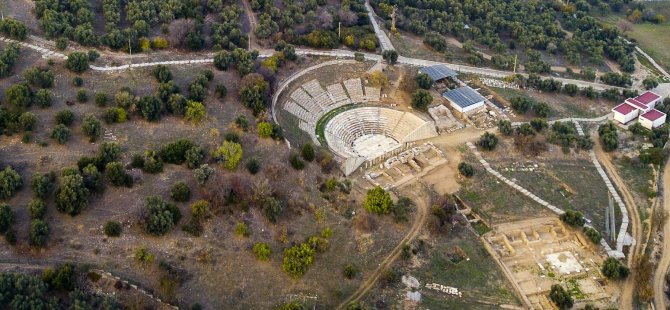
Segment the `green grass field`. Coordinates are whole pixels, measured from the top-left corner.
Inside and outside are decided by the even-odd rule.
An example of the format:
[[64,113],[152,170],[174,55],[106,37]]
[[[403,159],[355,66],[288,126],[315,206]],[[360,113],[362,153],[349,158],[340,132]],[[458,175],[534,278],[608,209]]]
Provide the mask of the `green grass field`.
[[640,47],[653,58],[658,63],[667,70],[670,70],[670,23],[667,23],[660,25],[646,23],[642,24],[634,24],[632,32],[628,33],[629,36],[637,41]]
[[[667,21],[662,24],[642,23],[634,24],[632,31],[626,33],[627,36],[637,41],[639,46],[657,62],[667,70],[670,70],[670,1],[646,1],[644,6],[650,9],[665,16]],[[616,25],[626,17],[622,14],[617,15],[612,15],[599,18],[604,22],[611,25]]]
[[492,163],[501,174],[516,180],[519,185],[552,204],[565,210],[574,209],[583,213],[585,217],[593,221],[592,225],[600,231],[604,231],[604,210],[608,203],[607,189],[602,179],[591,162],[586,160],[578,160],[574,161],[559,161],[545,162],[543,166],[532,171],[505,171],[500,167],[509,167],[511,163]]
[[[434,248],[426,263],[412,273],[422,284],[435,283],[458,288],[463,294],[461,298],[450,296],[444,293],[424,288],[422,290],[422,308],[433,309],[498,309],[500,304],[518,305],[518,301],[512,292],[511,285],[506,280],[499,268],[479,241],[476,236],[464,229],[457,229],[446,238],[445,242],[441,242]],[[467,259],[454,264],[445,254],[452,251],[456,246],[466,253]]]

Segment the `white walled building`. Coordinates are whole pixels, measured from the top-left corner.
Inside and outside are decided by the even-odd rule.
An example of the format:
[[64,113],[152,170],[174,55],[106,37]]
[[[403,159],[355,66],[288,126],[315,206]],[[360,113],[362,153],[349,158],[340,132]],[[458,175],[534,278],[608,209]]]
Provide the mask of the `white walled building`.
[[474,110],[485,105],[485,98],[472,88],[466,86],[444,92],[443,97],[447,99],[452,107],[459,112],[464,113]]
[[647,91],[642,94],[634,98],[629,98],[625,100],[625,102],[612,109],[615,120],[622,124],[626,124],[638,118],[640,124],[649,129],[652,129],[660,126],[664,124],[666,120],[666,114],[658,110],[654,109],[657,104],[661,102],[662,97],[655,93],[650,91]]
[[665,123],[666,119],[666,114],[655,109],[653,109],[648,112],[644,114],[640,115],[639,120],[640,124],[644,127],[651,130],[652,129],[661,126]]

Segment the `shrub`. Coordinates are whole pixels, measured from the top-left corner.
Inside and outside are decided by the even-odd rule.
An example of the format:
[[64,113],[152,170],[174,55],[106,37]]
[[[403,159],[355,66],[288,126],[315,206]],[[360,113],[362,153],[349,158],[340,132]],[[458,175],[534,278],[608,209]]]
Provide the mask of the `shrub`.
[[43,89],[41,89],[35,92],[34,101],[40,108],[46,108],[51,106],[53,102],[53,95],[49,90]]
[[368,190],[364,204],[364,208],[369,212],[382,214],[386,214],[390,212],[393,206],[393,202],[391,198],[389,193],[379,186],[377,186]]
[[415,79],[417,84],[420,88],[425,89],[427,90],[431,88],[433,81],[431,77],[427,74],[423,73],[418,73]]
[[520,114],[524,114],[525,113],[532,108],[533,104],[533,102],[531,99],[523,97],[514,97],[510,99],[511,106],[514,111]]
[[224,141],[227,141],[236,143],[240,143],[241,140],[239,134],[235,132],[227,132],[224,136]]
[[49,233],[49,228],[46,222],[40,219],[36,219],[31,222],[29,233],[29,244],[38,247],[42,247],[46,245],[47,240]]
[[203,227],[201,223],[199,218],[193,217],[189,221],[189,222],[182,226],[182,230],[194,236],[198,237],[202,235]]
[[33,113],[29,112],[24,112],[19,115],[18,121],[20,128],[24,131],[31,131],[35,128],[34,127],[37,122],[37,118]]
[[546,128],[548,127],[548,122],[547,124],[546,120],[539,118],[535,118],[530,121],[530,125],[531,125],[535,131],[540,132]]
[[80,73],[86,71],[89,67],[89,62],[88,55],[82,52],[73,52],[68,55],[66,66],[69,70],[76,73]]
[[227,93],[227,89],[225,85],[221,84],[217,84],[215,88],[215,92],[218,94],[219,98],[223,98],[226,97]]
[[610,279],[624,279],[629,275],[630,271],[628,267],[623,264],[617,259],[612,257],[608,257],[604,262],[601,270],[604,276]]
[[428,107],[432,102],[433,98],[429,91],[423,89],[419,89],[412,94],[411,104],[413,108],[418,109],[416,110],[426,111]]
[[258,259],[262,261],[266,261],[270,259],[270,256],[272,252],[271,249],[267,243],[261,242],[257,242],[259,243],[254,244],[252,250],[256,257]]
[[353,279],[357,275],[359,271],[357,267],[354,265],[350,263],[344,266],[343,273],[344,277],[348,279]]
[[567,210],[567,211],[559,216],[560,219],[567,224],[574,227],[581,227],[585,224],[585,220],[581,212],[573,210]]
[[590,227],[584,227],[584,232],[587,237],[595,244],[599,244],[602,238],[601,234],[597,231],[594,229]]
[[514,133],[511,122],[508,120],[501,120],[499,121],[498,122],[498,129],[502,135],[509,136],[512,135]]
[[242,148],[240,144],[238,143],[228,141],[224,141],[223,144],[212,152],[212,157],[219,162],[223,163],[226,168],[230,170],[234,170],[237,166],[242,158],[243,154]]
[[459,169],[460,174],[466,177],[472,177],[474,174],[474,168],[469,164],[465,162],[461,162],[458,166],[458,171]]
[[88,96],[86,90],[82,89],[79,89],[77,93],[77,97],[76,97],[78,102],[83,103],[87,102],[88,100]]
[[200,147],[196,146],[194,146],[189,149],[188,149],[184,155],[184,157],[188,167],[192,169],[195,168],[199,167],[204,159],[205,154],[205,150]]
[[30,185],[36,197],[44,199],[50,193],[53,188],[55,177],[54,173],[43,174],[35,173],[32,178]]
[[[31,105],[32,101],[32,92],[28,83],[21,83],[17,84],[13,84],[5,89],[5,98],[11,107],[16,111],[23,111]],[[0,67],[0,71],[2,70]]]
[[190,189],[185,183],[181,182],[179,182],[174,185],[171,190],[171,195],[170,195],[172,199],[178,202],[184,202],[189,200],[191,195],[191,193]]
[[255,174],[259,172],[261,167],[261,163],[260,160],[255,157],[252,157],[247,161],[246,166],[247,170],[252,174]]
[[189,121],[194,124],[198,124],[205,120],[206,116],[206,111],[205,107],[202,103],[190,100],[189,100],[186,107],[185,114],[185,119]]
[[71,135],[71,132],[69,128],[62,124],[58,124],[52,131],[51,134],[51,138],[55,140],[60,144],[65,144],[69,139]]
[[173,76],[170,70],[167,66],[163,65],[158,65],[152,71],[155,78],[159,83],[165,83],[172,80]]
[[151,121],[156,121],[160,120],[162,109],[162,103],[157,97],[153,96],[145,96],[138,101],[136,105],[137,109],[142,117],[148,121],[153,122]]
[[301,170],[304,169],[305,165],[304,161],[302,161],[298,155],[299,154],[293,153],[290,156],[289,161],[292,167],[297,170]]
[[81,87],[83,84],[83,78],[79,76],[73,77],[72,84],[77,87]]
[[238,222],[235,227],[235,232],[238,236],[247,237],[251,234],[250,233],[246,224],[242,222]]
[[236,126],[246,132],[248,129],[249,125],[247,117],[244,115],[238,115],[240,116],[236,117],[235,122]]
[[122,108],[109,107],[105,112],[103,117],[106,123],[110,124],[113,123],[122,123],[126,121],[127,119],[127,115],[126,111]]
[[31,219],[42,219],[44,216],[46,212],[46,204],[43,199],[37,198],[33,198],[28,204],[28,209],[30,216]]
[[150,263],[150,262],[154,261],[155,257],[155,256],[148,251],[145,247],[138,247],[134,255],[135,259],[142,264]]
[[555,284],[551,286],[551,290],[549,296],[550,300],[555,303],[558,308],[562,310],[571,308],[573,306],[574,302],[569,292],[564,289],[560,284]]
[[146,210],[144,218],[144,230],[150,234],[159,236],[163,235],[176,225],[181,217],[181,214],[178,208],[174,205],[165,203],[164,200],[157,196],[151,196],[147,197],[145,206]]
[[99,138],[102,133],[102,127],[100,121],[96,117],[91,115],[84,116],[82,123],[82,130],[84,134],[89,138],[89,142],[95,142]]
[[64,110],[58,111],[55,117],[56,124],[61,124],[66,126],[70,126],[73,122],[75,117],[73,112],[70,110]]
[[257,128],[258,134],[261,138],[269,138],[272,134],[272,126],[270,123],[266,122],[260,122],[257,124]]
[[145,160],[143,155],[141,154],[133,154],[131,158],[131,167],[143,169],[144,168]]
[[72,291],[75,289],[76,281],[76,276],[74,267],[71,263],[66,263],[54,269],[49,268],[45,269],[42,275],[42,279],[45,283],[49,284],[50,288],[67,291]]
[[316,255],[316,251],[309,243],[301,243],[285,250],[284,249],[284,254],[282,266],[282,270],[294,278],[299,278],[306,272],[308,267],[313,263]]
[[603,145],[603,149],[607,152],[615,151],[618,147],[618,135],[616,126],[611,122],[607,123],[599,126],[598,131],[600,139]]
[[10,206],[4,203],[0,203],[0,234],[3,234],[7,232],[15,222],[15,213],[11,208]]
[[102,92],[97,92],[95,95],[95,102],[97,106],[102,107],[106,106],[106,105],[109,100],[109,98],[107,94]]
[[54,78],[55,78],[53,72],[49,69],[39,68],[36,67],[29,69],[24,72],[24,78],[32,85],[38,87],[45,88],[49,88],[53,86]]
[[276,223],[283,208],[281,204],[278,200],[273,197],[268,197],[263,200],[262,209],[264,214],[269,221],[273,223]]
[[204,218],[208,215],[209,211],[209,209],[210,203],[205,200],[198,200],[191,205],[191,210],[193,217],[200,218]]
[[104,226],[104,232],[106,236],[111,237],[119,237],[122,232],[122,226],[119,222],[113,221],[108,221]]
[[106,164],[112,162],[120,160],[121,151],[121,147],[118,143],[114,142],[105,142],[100,145],[97,158],[99,162],[97,164],[100,169],[104,169]]
[[195,178],[199,185],[204,185],[210,176],[214,173],[214,169],[210,167],[206,164],[202,164],[199,168],[193,170],[194,179]]
[[303,159],[309,162],[311,162],[315,159],[316,153],[313,144],[309,143],[304,144],[301,149],[301,154]]
[[112,185],[117,186],[121,186],[132,187],[133,183],[133,178],[126,172],[124,167],[122,163],[118,162],[111,162],[106,164],[105,169],[105,173],[107,178]]
[[382,58],[387,61],[390,65],[394,65],[397,61],[399,55],[398,55],[397,51],[393,50],[387,50],[382,53]]
[[169,163],[180,165],[186,161],[186,156],[187,152],[196,146],[190,140],[186,139],[180,139],[164,145],[163,145],[158,152],[158,154],[163,161]]
[[152,48],[157,49],[164,49],[168,47],[169,45],[167,39],[166,39],[162,37],[155,37],[152,42],[151,45]]
[[86,208],[88,204],[88,199],[90,195],[90,190],[85,186],[84,177],[76,171],[64,170],[59,182],[60,184],[55,193],[56,199],[55,199],[57,210],[60,212],[69,214],[73,216],[78,214]]
[[61,37],[57,39],[56,40],[56,48],[61,51],[65,50],[68,46],[69,40],[68,42],[67,38]]
[[17,40],[25,40],[30,32],[27,26],[25,26],[22,22],[15,19],[5,17],[0,22],[0,30],[4,35]]
[[480,138],[480,139],[477,144],[485,150],[490,151],[494,150],[498,143],[498,139],[494,134],[487,132],[485,132]]
[[90,62],[94,62],[96,60],[100,57],[100,54],[95,50],[89,50],[87,54],[88,54],[88,58]]
[[411,199],[407,197],[401,196],[398,200],[396,204],[392,205],[391,210],[391,214],[393,215],[394,221],[399,222],[403,222],[408,220],[407,216],[411,209],[414,204]]

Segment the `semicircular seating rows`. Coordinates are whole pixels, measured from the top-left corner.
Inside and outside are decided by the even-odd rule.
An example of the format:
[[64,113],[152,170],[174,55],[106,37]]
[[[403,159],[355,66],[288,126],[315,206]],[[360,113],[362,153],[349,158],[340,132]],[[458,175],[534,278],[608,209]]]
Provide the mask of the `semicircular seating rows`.
[[340,83],[329,85],[324,89],[317,80],[312,80],[302,85],[291,93],[288,102],[284,105],[284,109],[299,119],[299,128],[310,134],[314,143],[319,144],[315,131],[316,122],[326,113],[332,110],[348,104],[353,104],[380,101],[381,88],[373,87],[363,87],[362,83],[360,78],[352,78]]
[[438,135],[433,122],[425,120],[414,113],[401,111],[382,107],[361,107],[342,112],[329,121],[325,128],[325,138],[330,148],[337,154],[345,158],[362,157],[353,147],[356,140],[364,136],[371,135],[382,135],[392,138],[401,145],[405,143],[429,138]]

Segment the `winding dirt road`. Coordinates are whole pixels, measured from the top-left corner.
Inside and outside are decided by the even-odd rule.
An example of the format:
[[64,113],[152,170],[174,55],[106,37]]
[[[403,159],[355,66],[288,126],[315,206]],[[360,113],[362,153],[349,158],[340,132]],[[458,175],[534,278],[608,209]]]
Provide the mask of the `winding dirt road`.
[[[627,264],[631,270],[641,255],[641,247],[643,235],[641,222],[637,207],[631,194],[611,161],[610,156],[603,151],[601,143],[597,136],[592,139],[596,141],[595,152],[597,157],[621,195],[626,205],[629,214],[632,234],[635,241],[631,248],[628,257]],[[623,286],[620,301],[621,309],[632,309],[633,307],[635,284],[635,273],[632,273],[632,276],[627,278]]]
[[[670,226],[668,223],[664,223],[663,232],[663,241],[662,256],[658,263],[654,278],[654,305],[656,309],[666,309],[664,286],[665,288],[665,276],[669,266],[670,266]],[[662,186],[661,187],[663,195],[662,200],[662,205],[666,214],[670,205],[670,191],[666,190],[666,186],[670,185],[670,161],[667,161],[663,170]]]
[[344,309],[348,304],[356,302],[362,298],[367,292],[373,288],[384,271],[391,267],[394,262],[400,255],[405,244],[409,244],[412,240],[418,236],[427,219],[428,211],[428,204],[424,199],[425,195],[410,195],[416,205],[417,209],[416,217],[414,222],[407,234],[389,254],[379,265],[375,271],[364,280],[356,291],[339,305],[337,309]]

